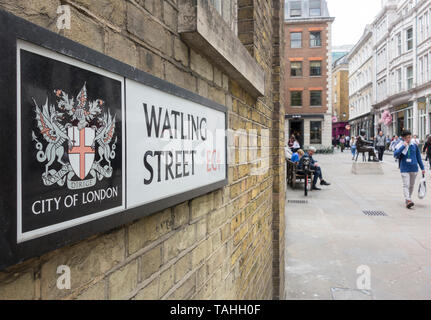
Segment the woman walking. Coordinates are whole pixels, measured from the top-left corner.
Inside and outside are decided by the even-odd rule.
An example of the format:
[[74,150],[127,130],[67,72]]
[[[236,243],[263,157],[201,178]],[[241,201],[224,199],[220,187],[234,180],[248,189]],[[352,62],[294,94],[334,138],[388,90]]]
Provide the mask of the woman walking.
[[345,141],[345,137],[343,134],[340,139],[340,144],[341,152],[344,152],[346,140]]
[[351,137],[351,142],[350,140],[351,145],[350,145],[352,156],[352,160],[354,160],[356,155],[357,148],[356,143],[356,139],[355,137]]

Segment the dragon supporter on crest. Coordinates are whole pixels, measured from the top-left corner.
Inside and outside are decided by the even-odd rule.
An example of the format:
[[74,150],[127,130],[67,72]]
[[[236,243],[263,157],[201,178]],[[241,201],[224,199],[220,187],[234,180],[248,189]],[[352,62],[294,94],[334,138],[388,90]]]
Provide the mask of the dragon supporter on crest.
[[[34,99],[36,118],[40,133],[47,143],[46,147],[38,140],[38,136],[33,131],[33,140],[36,144],[38,162],[45,163],[45,171],[42,175],[43,185],[50,186],[56,184],[62,186],[67,182],[68,189],[81,189],[94,186],[98,180],[111,177],[113,170],[111,164],[116,155],[115,151],[117,142],[115,131],[116,116],[111,116],[109,110],[105,111],[105,102],[99,99],[92,101],[88,101],[86,85],[85,83],[76,99],[70,98],[68,94],[62,90],[55,90],[58,106],[50,105],[47,98],[45,105],[40,108]],[[57,170],[52,168],[56,160],[61,165],[61,169]],[[99,157],[96,162],[96,147]],[[67,155],[64,154],[67,148]],[[86,180],[89,175],[90,179]]]

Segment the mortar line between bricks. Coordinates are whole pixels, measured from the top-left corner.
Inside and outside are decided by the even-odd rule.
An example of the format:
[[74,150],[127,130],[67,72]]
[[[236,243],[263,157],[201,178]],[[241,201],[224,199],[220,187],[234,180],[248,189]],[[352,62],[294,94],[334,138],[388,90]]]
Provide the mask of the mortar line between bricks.
[[105,19],[101,17],[98,16],[89,10],[84,7],[77,4],[72,0],[63,0],[67,3],[73,7],[77,10],[83,13],[89,17],[96,20],[98,22],[103,26],[109,27],[111,29],[118,33],[121,33],[121,28],[118,27],[110,23]]
[[[179,36],[179,33],[175,30],[173,29],[163,21],[156,17],[152,14],[146,9],[139,4],[134,0],[127,0],[132,4],[136,7],[136,8],[142,12],[149,18],[155,22],[159,24],[172,33],[178,36]],[[178,8],[174,5],[172,6],[178,13]],[[162,12],[164,12],[164,7],[163,10]]]

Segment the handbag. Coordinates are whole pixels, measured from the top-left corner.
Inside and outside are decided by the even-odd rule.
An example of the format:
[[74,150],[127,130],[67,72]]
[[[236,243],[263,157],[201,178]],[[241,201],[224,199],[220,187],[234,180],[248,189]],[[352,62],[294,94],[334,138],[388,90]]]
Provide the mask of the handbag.
[[426,187],[426,182],[425,175],[423,175],[423,177],[421,181],[420,182],[419,186],[418,195],[419,199],[424,199],[426,195],[427,188]]

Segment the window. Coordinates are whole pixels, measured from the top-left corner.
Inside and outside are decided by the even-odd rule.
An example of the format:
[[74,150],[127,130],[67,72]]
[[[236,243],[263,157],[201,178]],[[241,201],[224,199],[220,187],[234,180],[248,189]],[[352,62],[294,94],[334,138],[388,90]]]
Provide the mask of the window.
[[320,121],[310,121],[310,144],[321,144],[322,142],[322,122]]
[[429,16],[427,11],[424,15],[424,21],[425,27],[424,32],[424,36],[426,39],[429,35]]
[[321,66],[322,62],[320,61],[310,61],[310,76],[321,76]]
[[409,90],[413,88],[413,68],[414,67],[410,66],[408,67],[407,68],[407,89]]
[[424,109],[420,109],[419,112],[419,137],[422,141],[423,140],[426,138],[426,110]]
[[290,17],[300,17],[302,15],[301,6],[301,1],[293,1],[291,2],[290,3]]
[[322,106],[322,91],[320,90],[314,90],[310,91],[310,106]]
[[397,51],[399,57],[402,53],[402,44],[401,33],[398,33],[397,36]]
[[423,17],[420,17],[418,21],[419,32],[418,35],[418,42],[422,42],[424,38],[424,30]]
[[297,77],[302,76],[302,62],[291,62],[291,76],[293,77]]
[[413,111],[412,109],[408,109],[406,112],[406,129],[411,131],[413,128]]
[[401,68],[397,70],[397,85],[398,93],[402,91],[402,70]]
[[310,32],[310,47],[321,47],[321,32]]
[[429,64],[428,55],[425,55],[424,60],[424,70],[425,68],[424,75],[424,82],[426,82],[430,79],[429,76]]
[[425,82],[424,75],[424,70],[425,72],[424,65],[424,60],[425,59],[421,58],[419,60],[419,84],[423,84]]
[[310,3],[310,16],[320,16],[321,14],[321,1],[319,0],[311,0]]
[[300,32],[292,32],[291,35],[291,48],[301,48],[302,46],[302,33]]
[[302,106],[302,91],[291,91],[291,106],[294,107],[298,107]]
[[406,32],[407,36],[407,50],[411,50],[413,47],[413,28],[409,28]]

